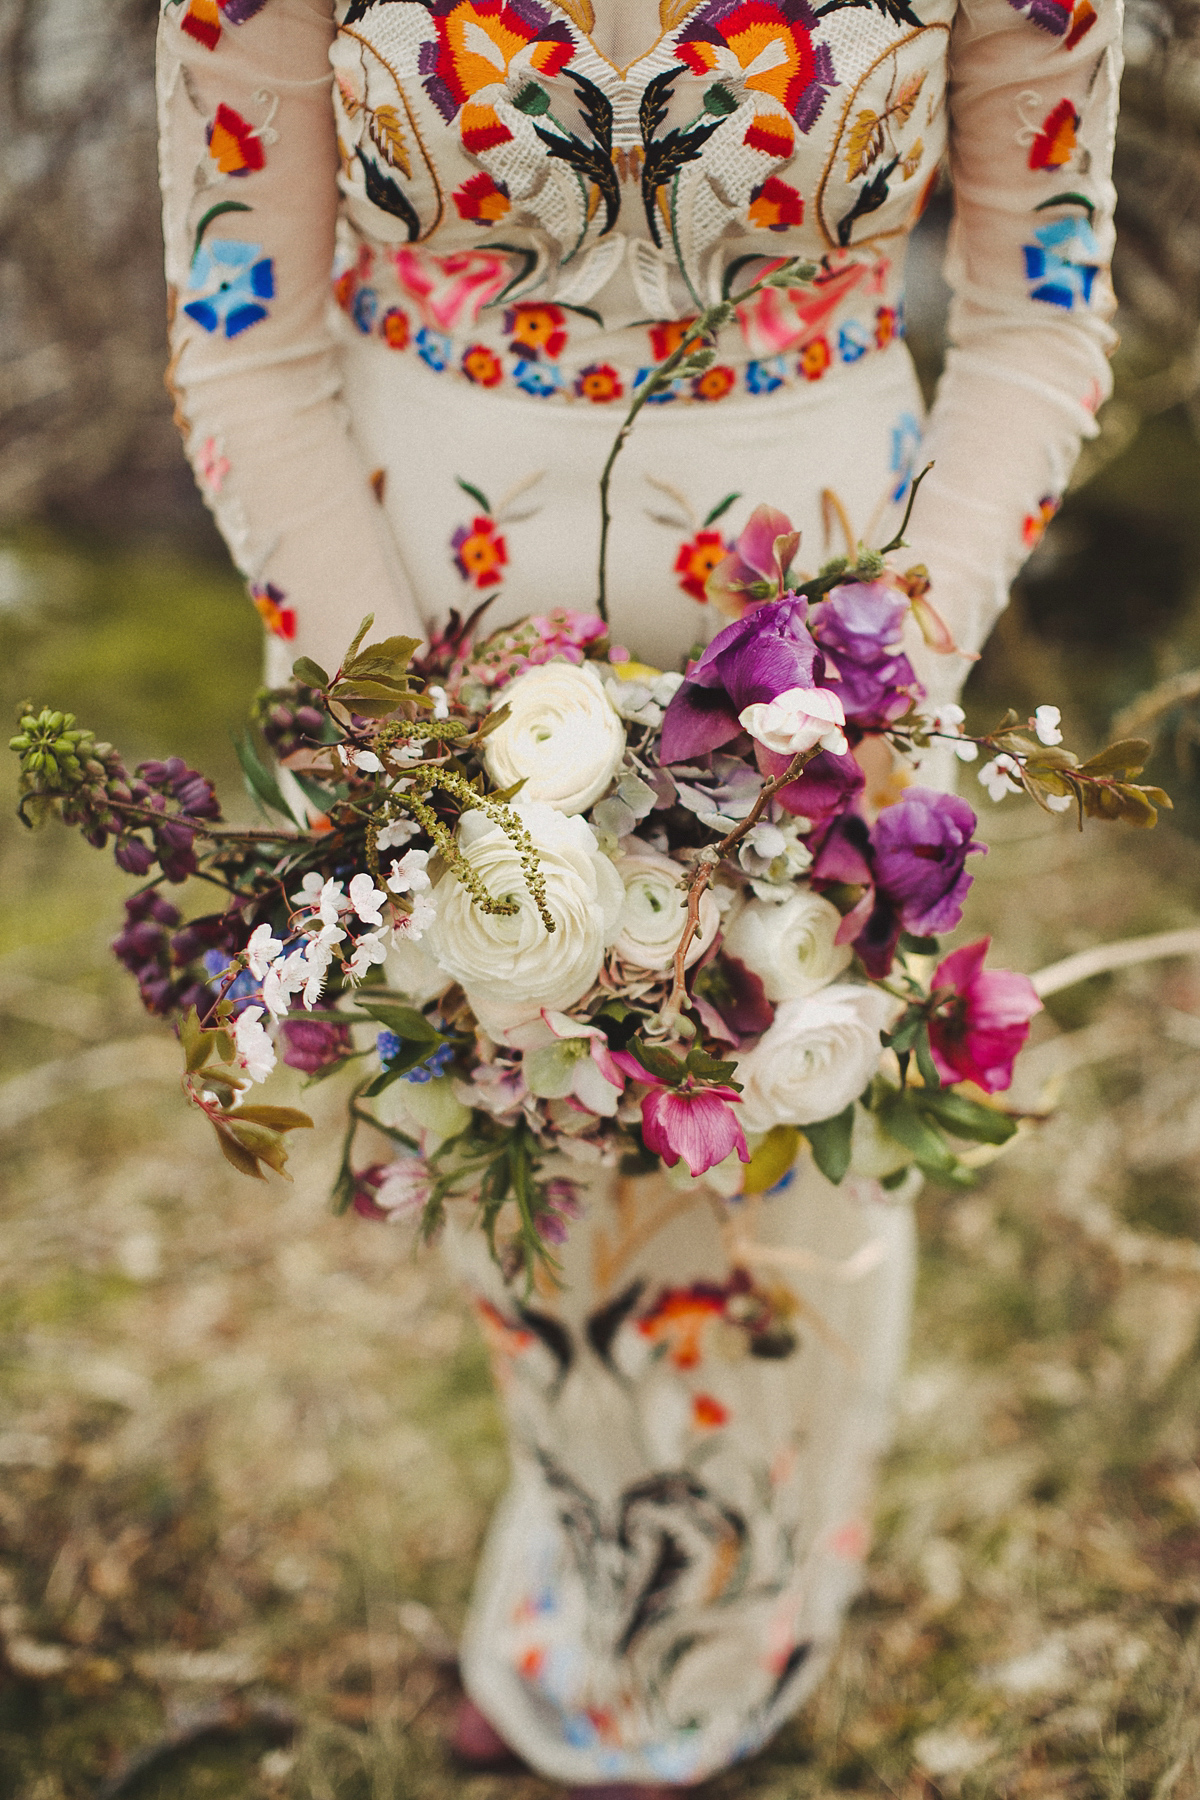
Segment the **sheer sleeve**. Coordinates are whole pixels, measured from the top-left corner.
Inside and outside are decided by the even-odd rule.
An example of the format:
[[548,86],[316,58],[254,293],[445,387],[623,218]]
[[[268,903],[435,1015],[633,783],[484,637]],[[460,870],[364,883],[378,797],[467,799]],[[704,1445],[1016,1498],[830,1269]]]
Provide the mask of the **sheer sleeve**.
[[[1109,321],[1115,308],[1109,277],[1115,197],[1110,178],[1120,67],[1121,0],[1025,0],[960,0],[951,40],[949,103],[955,214],[946,266],[952,292],[947,363],[929,420],[924,457],[936,464],[918,494],[908,537],[933,576],[933,599],[964,648],[979,649],[1007,600],[1008,586],[1058,504],[1084,437],[1096,434],[1094,413],[1112,387],[1107,358],[1116,340]],[[922,673],[937,698],[948,698],[966,666],[956,657],[923,657]]]
[[342,406],[328,312],[337,197],[337,159],[329,57],[333,28],[331,0],[164,0],[160,23],[158,77],[166,262],[171,311],[170,386],[196,478],[277,646],[271,666],[286,668],[300,649],[323,661],[337,657],[367,610],[384,630],[420,630],[405,576]]

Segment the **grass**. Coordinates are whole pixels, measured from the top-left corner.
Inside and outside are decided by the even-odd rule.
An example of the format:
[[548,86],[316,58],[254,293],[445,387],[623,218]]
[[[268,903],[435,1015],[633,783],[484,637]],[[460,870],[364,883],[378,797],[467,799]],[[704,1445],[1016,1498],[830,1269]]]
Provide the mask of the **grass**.
[[[137,1800],[549,1800],[545,1783],[455,1776],[439,1747],[454,1688],[444,1658],[465,1606],[473,1555],[506,1469],[503,1438],[478,1341],[440,1267],[390,1233],[327,1215],[330,1129],[300,1149],[295,1187],[243,1183],[222,1165],[175,1089],[170,1041],[142,1015],[106,950],[128,885],[109,861],[62,832],[31,835],[0,821],[0,1628],[0,1793],[16,1800],[84,1800],[131,1751],[209,1708],[224,1707],[225,1733],[185,1745],[126,1790]],[[928,1188],[919,1203],[923,1257],[911,1372],[879,1497],[876,1544],[834,1668],[814,1699],[762,1757],[708,1785],[713,1800],[831,1800],[832,1796],[1190,1800],[1200,1793],[1200,1186],[1200,972],[1178,963],[1130,971],[1060,995],[1035,1028],[1020,1099],[1058,1105],[964,1196]],[[232,580],[154,556],[28,538],[10,549],[29,600],[0,618],[6,697],[53,698],[142,756],[176,749],[234,789],[228,738],[257,679],[257,626]],[[1031,969],[1089,943],[1193,921],[1200,849],[1178,833],[1073,832],[1010,804],[985,816],[994,849],[978,872],[970,926],[996,934],[998,960]],[[977,705],[1064,698],[1069,716],[1096,723],[1090,671],[1104,646],[1076,660],[1060,641],[1032,655],[1009,631],[976,680]],[[5,1124],[25,1069],[79,1056],[111,1037],[138,1040],[140,1076],[93,1089]],[[279,1702],[301,1722],[285,1743],[271,1717]],[[316,1088],[318,1118],[330,1127],[338,1096]]]

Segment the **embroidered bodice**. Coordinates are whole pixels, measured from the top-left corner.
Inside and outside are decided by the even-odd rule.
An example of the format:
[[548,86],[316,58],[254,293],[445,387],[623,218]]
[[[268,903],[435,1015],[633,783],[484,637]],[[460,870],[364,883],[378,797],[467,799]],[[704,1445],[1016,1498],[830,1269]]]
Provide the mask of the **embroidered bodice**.
[[[322,545],[287,554],[313,526],[298,465],[322,446],[325,494],[358,490],[337,523],[342,580],[376,601],[403,583],[337,411],[336,335],[326,315],[329,269],[348,328],[472,387],[584,410],[622,400],[677,340],[681,323],[776,260],[801,255],[819,267],[812,285],[760,293],[723,333],[716,366],[668,396],[681,403],[768,395],[781,385],[830,380],[903,334],[903,249],[948,153],[955,186],[953,349],[927,437],[937,467],[918,499],[913,535],[961,635],[978,637],[1060,492],[1107,383],[1112,138],[1119,64],[1119,0],[668,0],[627,0],[599,26],[587,0],[163,0],[160,73],[168,266],[175,306],[173,374],[197,474],[250,578],[263,587],[284,562],[327,569],[328,507]],[[275,529],[257,517],[275,498]]]

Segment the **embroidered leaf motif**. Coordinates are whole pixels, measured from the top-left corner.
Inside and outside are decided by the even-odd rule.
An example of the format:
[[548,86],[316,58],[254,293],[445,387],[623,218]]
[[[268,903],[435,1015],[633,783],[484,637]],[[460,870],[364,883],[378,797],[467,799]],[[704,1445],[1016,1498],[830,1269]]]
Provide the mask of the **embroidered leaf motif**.
[[659,11],[659,20],[663,32],[668,33],[672,31],[687,18],[700,0],[660,0]]
[[883,206],[889,196],[888,181],[898,165],[898,157],[894,159],[879,169],[871,180],[861,188],[850,211],[839,221],[837,233],[839,246],[846,247],[850,242],[854,222],[859,218],[868,215]]
[[922,28],[922,21],[913,11],[908,0],[825,0],[825,3],[815,9],[815,16],[820,18],[836,11],[853,7],[872,7],[895,24],[904,24],[918,28]]
[[911,115],[925,80],[925,72],[921,71],[909,77],[902,85],[896,96],[889,105],[887,111],[897,127],[904,127]]
[[659,204],[660,190],[688,163],[697,159],[704,144],[723,122],[721,117],[703,118],[687,126],[674,128],[661,138],[654,135],[666,117],[673,83],[684,71],[677,66],[654,78],[645,89],[639,111],[639,120],[645,153],[641,184],[644,208],[652,239],[656,247],[661,247]]
[[339,71],[336,76],[336,84],[343,108],[349,120],[355,118],[361,109],[362,104],[345,73]]
[[400,169],[405,176],[411,178],[412,170],[399,117],[394,107],[385,105],[372,109],[369,118],[369,132],[372,140],[389,166]]
[[612,140],[613,108],[606,95],[595,84],[567,68],[564,73],[574,86],[580,102],[582,120],[593,138],[590,144],[572,133],[551,130],[535,124],[534,129],[552,157],[565,161],[582,176],[594,184],[605,204],[605,222],[600,236],[612,230],[619,215],[620,203],[620,183],[613,161]]
[[253,209],[244,202],[232,201],[222,201],[207,210],[197,225],[193,246],[193,260],[209,227],[218,217],[231,212],[248,212]]
[[367,197],[370,202],[400,220],[406,225],[410,242],[417,240],[420,234],[420,224],[418,216],[410,201],[391,177],[384,174],[358,149],[355,154],[363,170]]
[[882,152],[884,145],[884,126],[882,118],[871,109],[862,109],[848,133],[846,149],[847,179],[854,180],[866,173]]
[[924,155],[923,139],[918,138],[900,165],[905,182],[909,180],[916,174]]

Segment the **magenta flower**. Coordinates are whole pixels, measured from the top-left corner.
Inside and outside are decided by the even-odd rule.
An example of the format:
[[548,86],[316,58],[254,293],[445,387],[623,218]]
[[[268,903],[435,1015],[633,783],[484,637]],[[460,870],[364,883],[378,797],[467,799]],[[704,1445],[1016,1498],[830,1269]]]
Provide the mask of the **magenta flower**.
[[1030,979],[1018,973],[982,968],[991,940],[986,938],[951,953],[939,964],[934,977],[934,991],[950,989],[953,997],[938,1007],[930,1021],[929,1033],[932,1056],[940,1077],[948,1083],[969,1079],[989,1094],[1010,1087],[1014,1060],[1028,1038],[1030,1019],[1043,1008]]
[[824,671],[823,659],[807,628],[808,602],[789,598],[761,605],[720,632],[692,667],[667,708],[662,726],[661,755],[663,763],[682,763],[720,747],[740,734],[739,713],[753,702],[769,702],[790,689],[820,687]]
[[902,928],[920,936],[953,930],[961,920],[962,904],[973,878],[964,870],[967,855],[986,852],[986,846],[971,840],[977,817],[965,802],[951,794],[918,787],[907,788],[901,800],[880,813],[871,833],[876,884],[893,904]]
[[283,1042],[282,1060],[284,1064],[309,1075],[314,1075],[347,1055],[353,1047],[348,1026],[325,1021],[296,1019],[284,1021],[280,1029]]
[[755,509],[731,552],[714,568],[706,584],[707,598],[722,612],[736,619],[755,603],[754,588],[766,589],[757,596],[758,602],[772,594],[777,598],[782,596],[787,573],[800,541],[800,534],[783,513],[761,504]]
[[[821,750],[804,768],[798,778],[778,791],[777,799],[786,810],[819,826],[845,812],[852,805],[865,784],[865,775],[852,753],[838,754]],[[783,773],[791,759],[756,746],[756,759],[761,772],[770,777]]]
[[742,1163],[751,1159],[743,1132],[730,1103],[736,1103],[739,1097],[733,1089],[719,1086],[671,1088],[655,1085],[642,1101],[642,1135],[647,1149],[661,1157],[668,1167],[674,1167],[682,1157],[694,1178],[720,1163],[735,1149]]
[[882,582],[845,584],[831,590],[825,600],[813,609],[810,620],[812,633],[826,657],[825,685],[840,698],[848,721],[876,731],[904,714],[914,694],[919,697],[924,693],[901,646],[901,629],[911,606],[908,597]]

